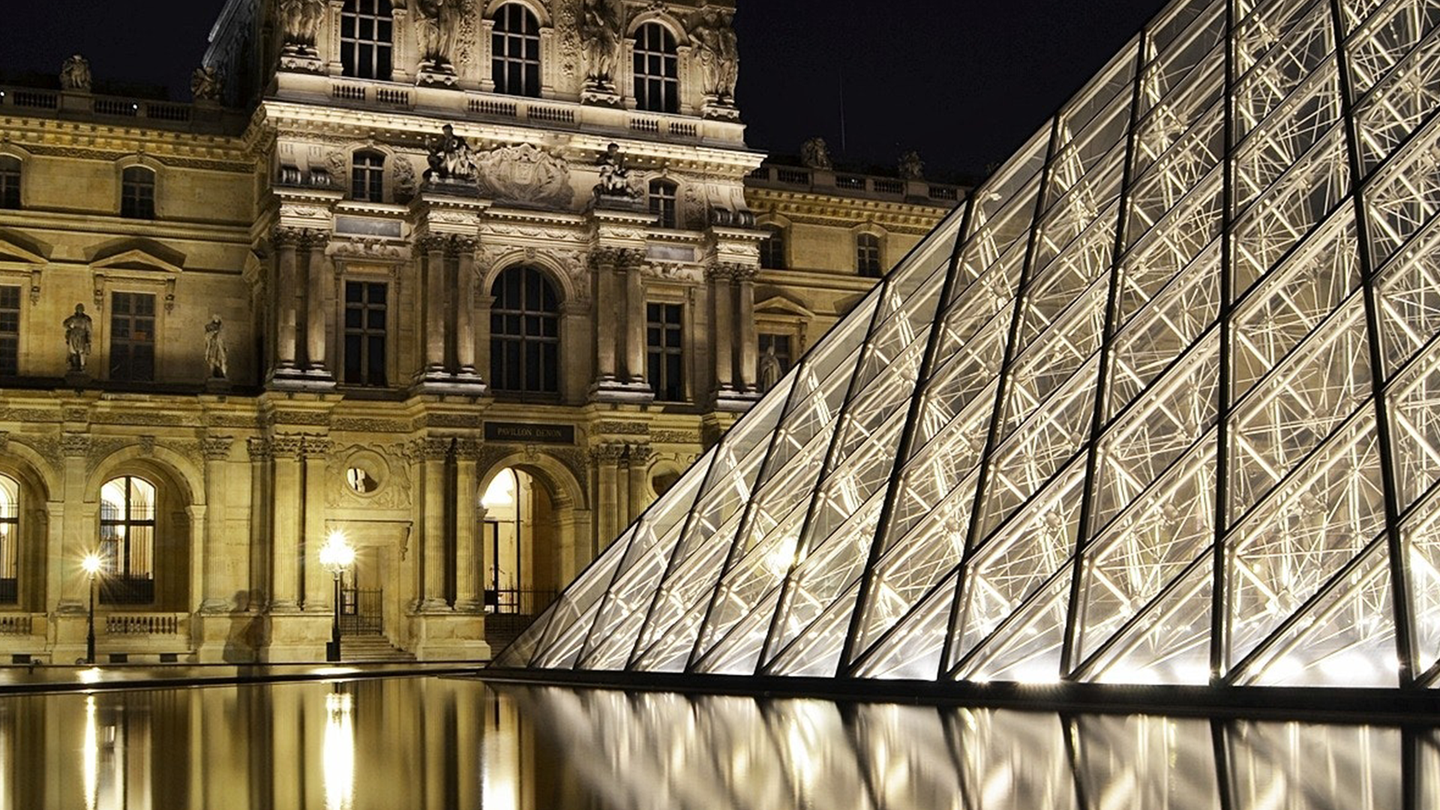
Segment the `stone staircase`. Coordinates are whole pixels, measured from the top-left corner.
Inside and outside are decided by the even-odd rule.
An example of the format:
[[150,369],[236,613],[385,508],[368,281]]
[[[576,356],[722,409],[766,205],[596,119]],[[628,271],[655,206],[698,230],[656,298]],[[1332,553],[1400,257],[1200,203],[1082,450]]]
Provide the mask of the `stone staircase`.
[[341,645],[342,661],[346,663],[412,663],[416,660],[414,655],[391,645],[383,634],[369,634],[343,635]]

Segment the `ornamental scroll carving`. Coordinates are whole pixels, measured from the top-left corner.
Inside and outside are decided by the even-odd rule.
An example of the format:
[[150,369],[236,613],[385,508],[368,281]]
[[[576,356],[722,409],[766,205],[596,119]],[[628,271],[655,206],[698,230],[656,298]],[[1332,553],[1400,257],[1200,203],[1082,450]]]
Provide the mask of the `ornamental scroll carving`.
[[490,151],[476,154],[475,159],[481,190],[496,201],[565,208],[571,205],[574,193],[570,181],[569,164],[562,158],[530,144],[498,147]]

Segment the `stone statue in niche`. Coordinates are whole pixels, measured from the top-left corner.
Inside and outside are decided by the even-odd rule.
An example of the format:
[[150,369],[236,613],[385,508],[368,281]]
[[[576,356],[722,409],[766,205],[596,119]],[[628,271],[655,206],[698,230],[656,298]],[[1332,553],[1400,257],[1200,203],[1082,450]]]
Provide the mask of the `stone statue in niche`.
[[424,181],[459,182],[470,183],[476,179],[476,169],[473,153],[464,137],[454,134],[453,125],[445,124],[442,130],[443,136],[437,141],[431,143],[427,160],[429,167],[423,174]]
[[223,322],[220,314],[214,314],[210,322],[205,325],[205,358],[209,377],[213,379],[228,379],[228,355],[223,333]]
[[767,345],[765,354],[761,357],[759,365],[759,381],[762,391],[770,392],[784,374],[773,344]]
[[192,73],[191,88],[193,98],[197,101],[218,101],[223,91],[222,81],[219,71],[214,67],[199,67]]
[[414,11],[417,39],[422,60],[420,69],[439,72],[454,72],[453,63],[456,54],[455,46],[461,23],[462,10],[460,0],[417,0]]
[[585,55],[587,74],[587,87],[593,90],[613,94],[615,90],[614,79],[616,67],[620,25],[611,0],[584,0],[578,23],[578,28]]
[[595,197],[616,197],[631,199],[638,197],[640,192],[631,184],[630,172],[625,163],[624,157],[616,143],[610,143],[598,162],[599,183],[594,188]]
[[710,8],[701,13],[691,32],[691,37],[702,76],[702,89],[708,99],[721,106],[733,106],[733,97],[738,76],[738,43],[730,21],[716,9]]
[[325,0],[279,0],[278,9],[286,51],[314,53],[321,25],[327,11],[327,4]]
[[904,180],[922,180],[924,164],[918,152],[911,150],[903,153],[899,160],[898,169],[900,178]]
[[801,158],[804,165],[808,168],[822,170],[833,170],[833,165],[826,141],[819,137],[813,137],[803,143],[801,149]]
[[85,313],[83,304],[77,303],[73,314],[65,319],[63,323],[67,348],[69,374],[83,374],[91,351],[91,343],[93,324],[91,317]]
[[92,76],[88,60],[79,54],[75,54],[65,60],[62,66],[60,76],[60,83],[61,89],[67,91],[90,92],[92,85]]

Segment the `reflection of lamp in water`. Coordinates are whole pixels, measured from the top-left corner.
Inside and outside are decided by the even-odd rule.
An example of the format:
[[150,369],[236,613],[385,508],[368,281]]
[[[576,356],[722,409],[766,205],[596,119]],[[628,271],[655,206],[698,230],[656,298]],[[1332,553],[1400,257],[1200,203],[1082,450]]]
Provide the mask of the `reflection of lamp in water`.
[[352,696],[341,691],[326,695],[327,720],[324,735],[322,752],[324,785],[327,810],[345,810],[353,806],[355,763],[355,749],[352,718]]
[[85,795],[85,805],[88,810],[95,810],[98,803],[99,761],[99,740],[95,700],[92,694],[86,697],[86,720],[83,750],[83,771],[82,776]]
[[332,639],[327,648],[327,661],[334,662],[341,660],[340,618],[344,571],[354,563],[355,551],[348,543],[343,532],[335,529],[329,536],[319,552],[319,559],[322,565],[330,569],[334,578],[334,611],[332,629]]

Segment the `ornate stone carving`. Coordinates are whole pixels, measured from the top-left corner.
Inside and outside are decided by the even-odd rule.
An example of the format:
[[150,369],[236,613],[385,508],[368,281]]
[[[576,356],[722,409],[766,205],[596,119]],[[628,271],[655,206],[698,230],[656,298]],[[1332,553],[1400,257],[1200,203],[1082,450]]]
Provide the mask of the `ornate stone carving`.
[[246,445],[249,458],[253,461],[269,461],[272,457],[272,444],[270,440],[264,437],[251,437],[246,440]]
[[563,159],[531,144],[501,147],[479,154],[475,161],[482,189],[492,198],[498,201],[524,203],[550,207],[567,208],[571,204],[574,191],[570,184],[568,163]]
[[590,449],[590,457],[592,462],[596,464],[617,464],[625,452],[626,444],[616,442],[596,445]]
[[74,54],[65,60],[59,74],[61,90],[76,92],[90,92],[92,85],[92,75],[88,60],[80,54]]
[[617,58],[620,42],[620,28],[619,13],[613,0],[583,0],[577,25],[580,41],[584,49],[586,74],[586,89],[599,93],[614,95]]
[[633,444],[628,447],[628,455],[631,466],[639,465],[644,466],[653,454],[653,449],[647,445]]
[[192,75],[190,88],[195,101],[218,101],[223,93],[223,81],[222,76],[218,69],[212,66],[203,66],[195,69]]
[[300,434],[281,434],[273,437],[269,440],[270,452],[274,458],[299,459],[303,453],[304,437]]
[[223,380],[228,378],[228,353],[223,333],[223,322],[219,314],[213,314],[210,322],[204,326],[205,340],[205,357],[208,374],[211,379],[219,379]]
[[413,12],[420,55],[422,60],[420,66],[421,72],[439,72],[453,75],[457,54],[456,44],[464,11],[461,0],[415,0]]
[[223,461],[228,460],[234,441],[234,437],[228,436],[208,436],[201,443],[203,455],[207,461]]
[[92,439],[88,434],[67,433],[62,435],[60,442],[60,450],[65,457],[85,457],[89,455],[91,449]]
[[573,79],[577,74],[580,58],[580,37],[577,24],[575,0],[555,0],[553,9],[557,44],[560,57],[560,72],[566,79]]
[[326,0],[278,0],[277,8],[286,51],[314,55],[320,28],[327,10]]
[[142,457],[151,458],[154,456],[156,445],[156,437],[153,435],[141,435],[139,443],[139,452]]
[[427,461],[442,461],[450,458],[454,445],[454,437],[426,437],[413,440],[410,451],[415,459]]
[[476,428],[480,426],[481,420],[478,414],[438,413],[432,413],[415,419],[417,428],[430,427],[436,427],[460,429]]
[[445,124],[442,129],[442,136],[429,144],[429,153],[427,159],[429,167],[423,174],[424,180],[431,181],[468,183],[474,181],[476,177],[475,154],[464,137],[454,134],[453,125]]
[[699,444],[701,440],[700,434],[692,431],[678,430],[656,430],[651,432],[651,441],[655,444]]
[[392,188],[396,202],[403,204],[407,203],[415,196],[418,186],[414,165],[408,156],[402,155],[396,155],[392,162]]
[[407,245],[391,243],[382,238],[357,236],[335,241],[330,250],[330,255],[388,262],[403,262],[411,259],[411,248]]
[[400,433],[410,430],[410,423],[400,420],[354,417],[336,418],[331,421],[331,431],[342,431],[371,433]]
[[597,163],[597,168],[600,182],[594,187],[593,192],[597,200],[603,197],[617,198],[627,200],[636,200],[644,194],[638,184],[638,178],[632,178],[624,157],[617,144],[611,142]]
[[[411,474],[406,461],[406,454],[403,442],[380,446],[368,444],[350,444],[334,454],[326,468],[327,484],[327,503],[333,507],[353,507],[363,505],[376,508],[395,509],[408,507],[411,502]],[[362,494],[350,486],[347,479],[348,472],[351,466],[359,466],[378,478],[379,487],[372,493]],[[382,466],[381,470],[367,469],[377,463]]]
[[73,314],[64,320],[65,340],[67,349],[68,369],[69,374],[84,374],[91,350],[91,343],[93,324],[91,317],[85,313],[83,304],[77,303]]
[[602,421],[596,427],[596,432],[603,434],[628,435],[649,435],[649,427],[647,423],[639,421]]
[[327,437],[306,434],[303,438],[302,450],[303,456],[306,460],[317,459],[325,459],[329,457],[334,443]]
[[803,143],[801,149],[801,158],[804,165],[810,169],[829,170],[833,169],[833,165],[826,141],[820,137],[813,137]]
[[738,44],[729,18],[715,8],[707,8],[696,15],[690,34],[702,78],[702,89],[710,106],[733,107],[733,99],[738,73]]

